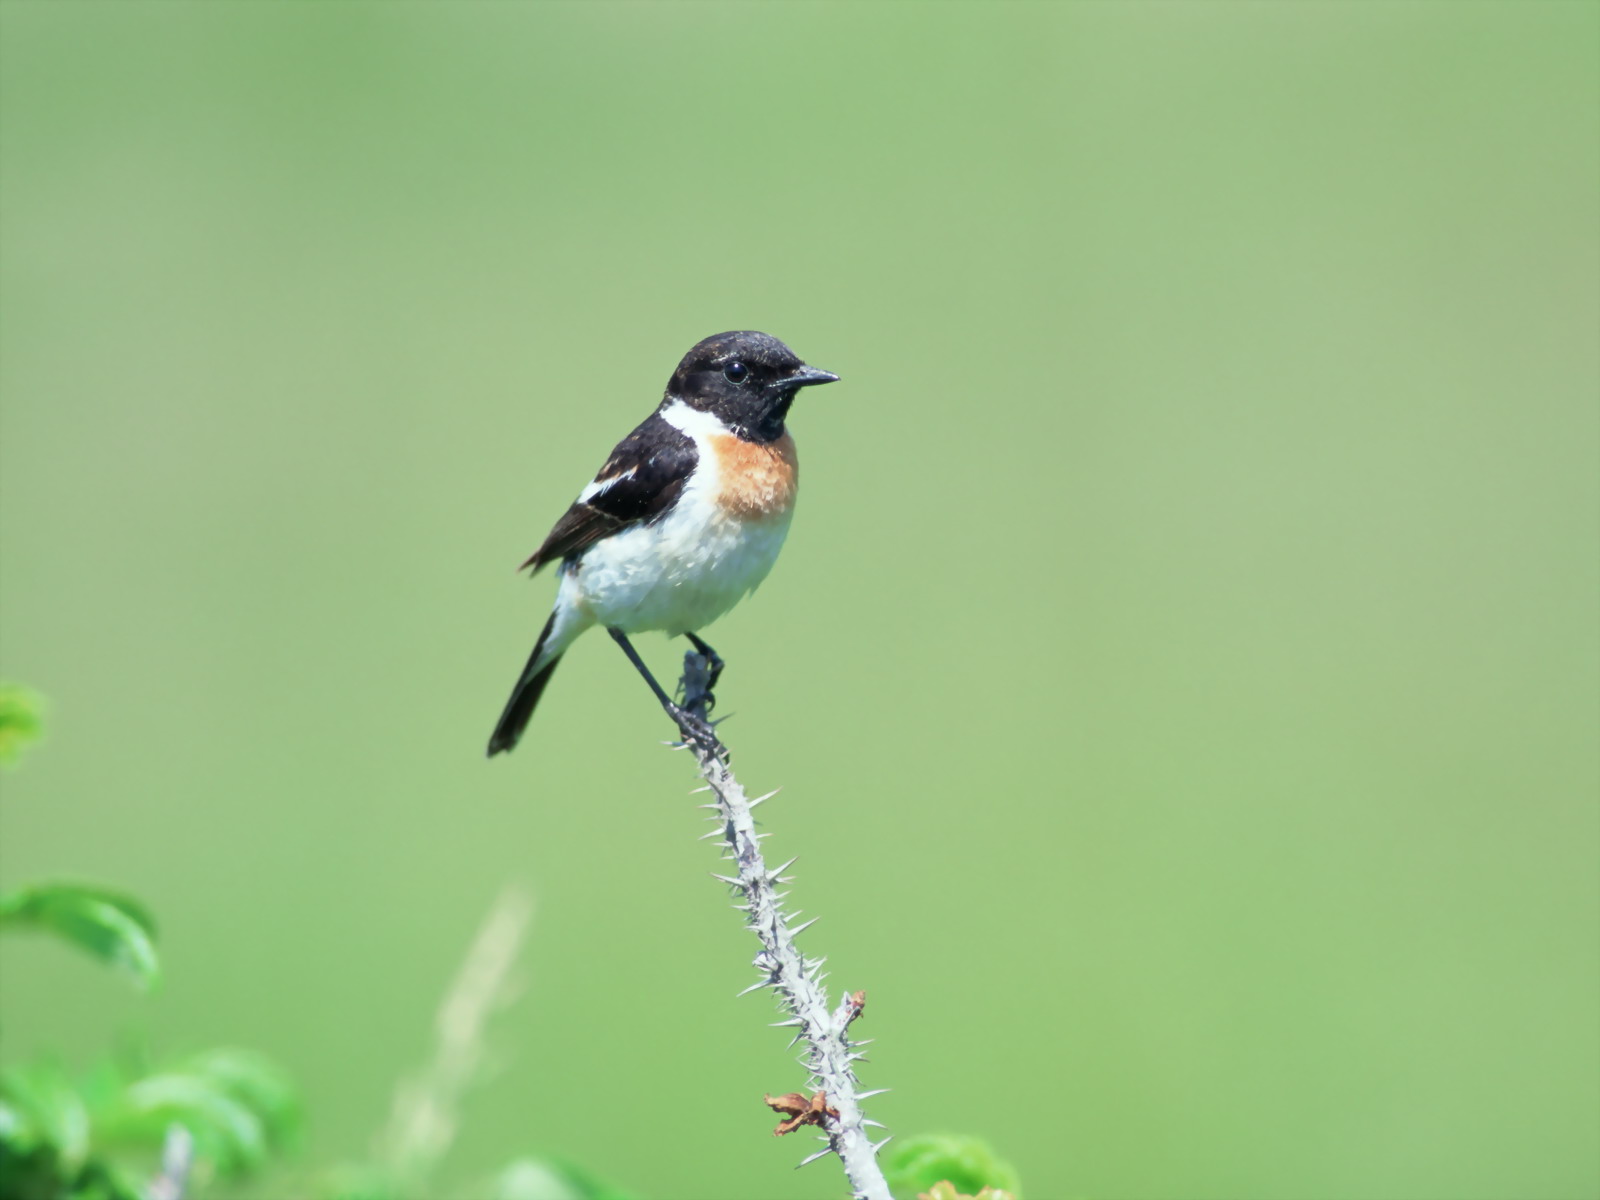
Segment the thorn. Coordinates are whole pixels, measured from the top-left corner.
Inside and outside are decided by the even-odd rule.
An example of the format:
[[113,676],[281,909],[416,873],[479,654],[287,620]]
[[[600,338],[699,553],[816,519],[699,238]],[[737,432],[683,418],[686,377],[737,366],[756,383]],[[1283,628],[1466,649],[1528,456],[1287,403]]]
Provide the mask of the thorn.
[[791,1040],[786,1049],[791,1049],[807,1037],[806,1031],[802,1028]]
[[821,917],[814,917],[795,927],[790,932],[792,936],[796,936],[819,921]]
[[725,826],[719,825],[718,827],[701,836],[697,839],[702,841],[714,838],[720,838],[725,836]]
[[732,877],[721,875],[714,873],[709,873],[711,877],[728,885],[742,890],[746,890],[747,886],[746,882],[736,877]]
[[779,794],[782,789],[778,788],[764,795],[748,801],[748,807],[752,809],[756,807]]
[[773,981],[766,979],[753,984],[737,993],[735,998],[739,998],[759,990],[774,986]]
[[797,1170],[834,1152],[830,1145],[808,1156],[796,1165]]
[[803,1018],[797,1016],[790,1019],[774,1023],[771,1023],[769,1027],[787,1027],[803,1025],[804,1021]]
[[857,1041],[854,1041],[849,1044],[852,1049],[870,1045],[875,1042],[876,1038],[869,1038]]
[[864,1054],[851,1052],[848,1056],[847,1061],[852,1062],[870,1062],[868,1056]]
[[890,1092],[892,1088],[880,1088],[858,1093],[856,1096],[857,1101],[868,1099],[880,1095]]
[[[798,856],[795,856],[776,869],[767,871],[767,874],[770,880],[781,882],[780,876],[798,861]],[[757,834],[757,836],[766,836]]]
[[691,795],[702,794],[709,792],[712,790],[709,784],[705,784],[701,786],[693,789],[692,788],[689,794]]
[[871,1153],[875,1156],[881,1151],[882,1147],[886,1145],[893,1140],[893,1134],[878,1143],[871,1145]]

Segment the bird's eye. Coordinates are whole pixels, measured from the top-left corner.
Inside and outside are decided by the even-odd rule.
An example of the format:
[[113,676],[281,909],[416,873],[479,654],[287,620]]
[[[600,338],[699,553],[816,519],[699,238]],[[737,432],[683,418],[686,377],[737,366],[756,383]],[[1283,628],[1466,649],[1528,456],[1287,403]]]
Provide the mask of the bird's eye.
[[736,385],[743,383],[749,377],[749,369],[743,362],[733,361],[726,364],[723,369],[724,376],[730,382]]

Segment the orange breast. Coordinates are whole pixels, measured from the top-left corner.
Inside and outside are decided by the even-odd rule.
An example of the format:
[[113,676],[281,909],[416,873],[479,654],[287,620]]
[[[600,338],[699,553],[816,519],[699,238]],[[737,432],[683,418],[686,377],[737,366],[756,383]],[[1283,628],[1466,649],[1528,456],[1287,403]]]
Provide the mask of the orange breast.
[[750,443],[731,435],[718,435],[709,439],[719,463],[720,487],[716,499],[719,506],[729,515],[748,520],[770,519],[786,514],[792,507],[797,486],[798,470],[793,438],[786,432],[779,440],[764,444]]

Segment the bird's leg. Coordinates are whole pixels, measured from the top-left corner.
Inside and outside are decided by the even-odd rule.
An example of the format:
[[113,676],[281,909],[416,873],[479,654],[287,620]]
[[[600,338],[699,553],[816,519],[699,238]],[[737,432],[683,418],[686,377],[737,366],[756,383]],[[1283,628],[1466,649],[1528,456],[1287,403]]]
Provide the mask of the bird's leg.
[[701,717],[673,701],[663,689],[644,663],[622,630],[616,627],[608,627],[607,631],[619,645],[638,672],[642,675],[663,708],[687,735],[692,732],[695,737],[715,743],[715,735],[710,725]]
[[725,665],[724,661],[711,646],[693,632],[686,632],[685,635],[699,653],[706,658],[709,674],[707,689],[709,691],[714,688]]
[[686,632],[685,635],[695,649],[706,661],[708,676],[704,691],[704,708],[708,714],[715,706],[714,690],[725,666],[724,662],[713,648],[693,632]]

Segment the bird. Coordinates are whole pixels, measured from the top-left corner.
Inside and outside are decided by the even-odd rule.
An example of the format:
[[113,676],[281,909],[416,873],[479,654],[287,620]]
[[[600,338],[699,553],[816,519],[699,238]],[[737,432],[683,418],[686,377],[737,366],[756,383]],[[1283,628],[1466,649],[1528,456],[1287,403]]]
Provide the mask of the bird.
[[766,579],[790,527],[798,480],[795,444],[785,422],[800,390],[837,381],[838,375],[808,365],[779,339],[755,330],[718,333],[695,344],[678,364],[655,411],[624,438],[521,568],[536,572],[559,559],[559,583],[554,605],[487,744],[489,758],[516,747],[562,656],[580,635],[596,625],[605,628],[646,681],[660,704],[682,724],[704,729],[704,723],[672,701],[647,668],[626,635],[649,631],[685,636],[708,662],[708,690],[715,686],[724,663],[697,632],[719,618]]

